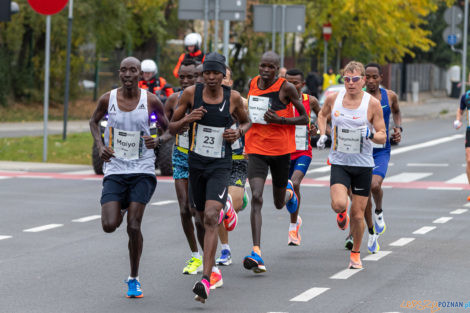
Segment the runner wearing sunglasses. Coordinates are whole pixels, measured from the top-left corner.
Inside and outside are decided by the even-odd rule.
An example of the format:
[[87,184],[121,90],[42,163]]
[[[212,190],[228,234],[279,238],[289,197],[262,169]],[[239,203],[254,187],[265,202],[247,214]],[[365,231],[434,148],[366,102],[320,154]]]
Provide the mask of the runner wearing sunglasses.
[[[320,132],[320,137],[317,143],[317,148],[324,149],[327,138],[326,133],[326,121],[331,117],[333,136],[333,141],[329,156],[329,160],[332,165],[331,169],[330,186],[331,204],[332,208],[337,214],[337,224],[340,229],[345,230],[349,223],[349,217],[347,213],[348,203],[348,191],[350,187],[352,192],[351,219],[351,229],[353,237],[353,246],[350,256],[349,268],[356,269],[361,269],[360,248],[364,231],[364,214],[370,191],[372,172],[374,165],[372,154],[372,142],[379,144],[384,144],[387,138],[383,116],[379,101],[362,90],[365,83],[365,70],[362,64],[352,60],[345,68],[345,90],[328,96],[318,116],[318,125]],[[375,133],[371,131],[375,128]]]

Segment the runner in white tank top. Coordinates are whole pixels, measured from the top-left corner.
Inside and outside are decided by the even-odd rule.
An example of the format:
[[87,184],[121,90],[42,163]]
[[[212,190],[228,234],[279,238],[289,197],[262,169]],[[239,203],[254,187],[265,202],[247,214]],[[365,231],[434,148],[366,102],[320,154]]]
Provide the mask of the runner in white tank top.
[[[353,247],[351,252],[349,268],[361,269],[362,265],[360,258],[360,248],[364,231],[364,213],[370,191],[373,163],[371,142],[379,144],[385,143],[386,137],[385,127],[382,110],[379,101],[362,91],[365,81],[365,72],[364,67],[361,63],[352,61],[345,68],[345,91],[328,96],[318,116],[318,126],[321,136],[317,143],[318,148],[323,149],[327,138],[325,134],[327,118],[331,116],[333,135],[329,159],[331,164],[330,192],[332,209],[337,213],[337,223],[340,229],[345,230],[349,223],[349,217],[347,213],[349,199],[347,190],[351,188],[352,193],[351,218],[351,229],[353,236]],[[371,133],[371,129],[375,129],[375,133]]]
[[[138,275],[139,265],[143,242],[141,230],[141,223],[145,207],[153,194],[156,186],[154,149],[159,139],[150,136],[149,125],[152,112],[156,114],[159,125],[165,131],[168,126],[168,121],[163,111],[163,105],[155,95],[143,90],[138,87],[138,82],[142,73],[139,60],[133,57],[127,57],[120,64],[119,75],[123,86],[106,93],[99,99],[98,104],[90,120],[90,127],[95,143],[104,162],[104,172],[103,187],[101,201],[103,230],[107,233],[114,232],[122,222],[124,214],[128,212],[128,223],[127,230],[129,238],[129,251],[131,272],[127,281],[128,291],[126,295],[128,298],[143,297]],[[105,132],[105,141],[102,141],[98,122],[107,114],[109,115],[108,126]]]

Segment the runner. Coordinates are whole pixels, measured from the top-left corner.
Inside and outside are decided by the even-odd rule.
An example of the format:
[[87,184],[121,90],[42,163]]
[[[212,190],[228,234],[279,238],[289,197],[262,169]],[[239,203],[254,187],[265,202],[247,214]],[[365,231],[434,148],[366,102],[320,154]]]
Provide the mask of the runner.
[[[172,157],[173,171],[173,177],[175,181],[175,187],[179,205],[181,222],[185,235],[191,251],[191,257],[187,263],[183,270],[183,274],[196,274],[202,271],[202,257],[198,249],[194,231],[193,216],[195,216],[194,210],[190,207],[190,203],[188,195],[188,178],[189,174],[188,161],[189,137],[189,133],[187,130],[182,133],[176,135],[176,139]],[[183,61],[179,69],[178,76],[181,88],[184,89],[195,84],[196,76],[196,64],[194,60],[189,59]],[[173,114],[177,107],[183,91],[181,91],[170,96],[165,106],[165,115],[171,120]],[[196,233],[200,233],[203,226],[199,220],[196,220],[196,227],[199,231]],[[198,238],[202,248],[203,246],[203,238]]]
[[[372,214],[372,206],[371,195],[369,197],[365,212],[365,218],[369,232],[368,247],[369,253],[375,253],[380,250],[380,246],[378,242],[378,237],[386,231],[386,225],[383,216],[382,200],[383,196],[382,184],[386,175],[390,158],[391,148],[388,127],[389,129],[390,114],[392,113],[394,124],[393,133],[391,136],[394,141],[398,143],[401,141],[401,134],[402,130],[401,123],[401,115],[397,95],[392,91],[379,87],[383,77],[382,70],[379,64],[374,63],[370,63],[365,66],[366,87],[366,91],[380,101],[384,119],[387,136],[386,143],[382,145],[373,144],[373,157],[375,165],[372,172],[371,193],[373,197],[376,209],[374,214]],[[350,235],[347,239],[346,248],[352,249],[352,235],[350,229]]]
[[[122,87],[113,90],[102,95],[90,121],[90,129],[104,163],[103,168],[104,172],[103,187],[101,199],[102,213],[102,228],[107,233],[113,233],[122,222],[124,214],[127,210],[127,231],[129,238],[130,275],[127,281],[128,287],[127,298],[139,298],[143,296],[138,274],[140,259],[142,253],[143,241],[141,230],[141,223],[146,205],[152,197],[157,183],[155,173],[155,155],[153,150],[157,144],[157,140],[150,136],[149,123],[152,112],[157,115],[157,121],[162,129],[166,130],[168,126],[168,121],[163,112],[163,106],[160,100],[153,94],[138,87],[139,77],[142,73],[140,61],[133,57],[127,57],[121,62],[119,71]],[[104,145],[101,138],[99,122],[108,113],[108,126],[105,131]]]
[[[247,176],[247,168],[248,164],[244,154],[244,138],[240,137],[232,146],[232,168],[229,181],[228,194],[228,198],[232,204],[234,209],[237,213],[247,205],[247,195],[245,191],[245,187]],[[229,266],[232,262],[231,250],[229,244],[228,233],[225,227],[219,227],[219,236],[221,244],[221,256],[217,259],[215,264]],[[231,70],[227,65],[226,74],[222,84],[232,88],[233,83]],[[247,101],[242,97],[245,109],[247,109]],[[231,128],[237,129],[238,123],[234,123]],[[211,285],[215,284],[211,276]]]
[[203,70],[203,66],[204,65],[200,64],[196,66],[196,83],[204,83],[204,79],[202,74]]
[[[325,134],[327,118],[331,116],[333,135],[333,143],[329,155],[329,161],[331,165],[330,190],[332,208],[337,214],[337,224],[340,229],[345,230],[349,223],[349,217],[347,213],[348,201],[348,190],[351,186],[352,197],[351,212],[351,229],[354,241],[350,257],[349,268],[358,269],[362,268],[362,263],[360,257],[360,247],[364,231],[364,213],[369,197],[372,174],[374,163],[372,155],[372,142],[379,144],[384,144],[387,138],[380,102],[369,94],[361,90],[365,82],[365,72],[364,67],[360,62],[351,61],[345,68],[345,90],[328,96],[318,116],[318,125],[321,136],[317,143],[317,148],[324,149],[327,138]],[[375,133],[371,132],[371,128],[375,129]]]
[[[307,125],[309,119],[304,107],[299,99],[298,93],[295,87],[284,79],[277,77],[280,61],[279,56],[275,53],[271,51],[264,53],[259,64],[259,75],[252,79],[250,83],[249,98],[248,102],[252,127],[245,137],[245,149],[248,156],[248,178],[252,193],[250,221],[252,230],[253,248],[251,254],[244,258],[244,267],[257,273],[265,272],[266,268],[260,252],[263,194],[264,187],[269,169],[271,172],[274,204],[277,209],[282,209],[285,205],[290,213],[294,213],[298,206],[298,198],[294,191],[292,182],[288,180],[290,160],[290,154],[296,151],[295,136],[295,125]],[[294,117],[294,105],[299,113],[299,117]]]
[[[227,190],[229,177],[232,165],[232,153],[231,144],[241,137],[250,128],[250,121],[244,108],[240,94],[221,84],[226,73],[225,58],[217,53],[210,53],[206,57],[203,67],[203,73],[205,84],[198,84],[185,89],[170,124],[170,133],[176,134],[186,127],[190,127],[189,171],[190,189],[197,212],[204,224],[204,241],[203,274],[202,279],[194,285],[193,291],[196,295],[195,300],[204,303],[210,293],[210,275],[213,270],[220,275],[219,271],[215,266],[215,254],[217,246],[217,234],[218,226],[224,218],[224,214],[230,217],[225,219],[224,226],[230,225],[230,231],[236,226],[237,217],[233,208],[227,200]],[[236,130],[230,128],[233,123],[232,115],[239,121],[240,125]],[[186,115],[187,110],[191,112]],[[225,205],[226,210],[222,210]]]
[[[291,154],[289,177],[292,181],[296,195],[298,196],[298,208],[295,212],[290,214],[290,223],[288,235],[288,245],[296,246],[300,245],[301,239],[299,232],[300,227],[302,224],[302,220],[299,215],[301,195],[300,194],[300,185],[308,169],[312,159],[312,148],[310,142],[310,135],[317,132],[315,126],[309,123],[307,126],[303,125],[296,125],[295,133],[296,151]],[[304,75],[302,71],[298,69],[291,69],[286,72],[286,80],[290,83],[294,85],[305,109],[305,110],[309,115],[312,110],[317,116],[320,109],[318,101],[315,97],[302,93],[302,89],[305,85]],[[299,113],[295,109],[295,116],[299,116]]]
[[[467,179],[470,184],[470,121],[469,117],[470,101],[470,91],[468,91],[463,95],[461,97],[460,102],[460,106],[456,113],[456,119],[454,122],[454,129],[458,129],[462,126],[461,117],[465,110],[467,110],[467,124],[465,144],[466,169]],[[470,196],[468,196],[466,201],[470,201]],[[469,76],[470,78],[470,73]]]

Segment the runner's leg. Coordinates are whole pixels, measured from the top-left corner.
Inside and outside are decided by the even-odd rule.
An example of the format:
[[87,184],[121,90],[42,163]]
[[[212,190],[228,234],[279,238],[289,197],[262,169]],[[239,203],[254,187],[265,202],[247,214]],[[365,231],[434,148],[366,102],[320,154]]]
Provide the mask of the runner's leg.
[[123,220],[123,216],[121,213],[121,203],[118,201],[111,201],[103,204],[102,207],[101,221],[103,230],[107,233],[111,233],[115,231],[119,227]]
[[129,245],[128,243],[130,262],[131,272],[130,277],[137,277],[138,275],[139,265],[143,247],[143,237],[141,231],[141,225],[144,212],[145,208],[145,204],[136,202],[131,202],[128,209],[127,221],[128,223],[127,227],[127,231],[129,238]]
[[180,216],[183,229],[190,248],[192,252],[198,252],[198,249],[194,232],[193,215],[190,209],[189,201],[188,196],[188,179],[175,179],[175,187],[179,205],[180,209]]

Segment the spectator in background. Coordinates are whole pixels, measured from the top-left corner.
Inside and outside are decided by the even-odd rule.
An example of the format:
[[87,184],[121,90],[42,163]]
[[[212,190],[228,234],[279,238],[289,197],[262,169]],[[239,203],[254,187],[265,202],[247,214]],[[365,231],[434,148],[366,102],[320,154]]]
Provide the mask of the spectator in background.
[[338,84],[344,84],[344,80],[343,77],[344,73],[344,69],[340,69],[340,73],[336,75],[335,83]]
[[323,84],[322,89],[323,91],[330,86],[335,84],[336,80],[336,75],[334,72],[332,67],[329,67],[327,71],[327,73],[323,73]]
[[287,70],[285,67],[281,67],[279,70],[279,72],[278,77],[285,78]]
[[319,97],[320,89],[322,85],[321,77],[317,71],[309,72],[306,78],[306,85],[308,89],[308,93],[318,99]]

